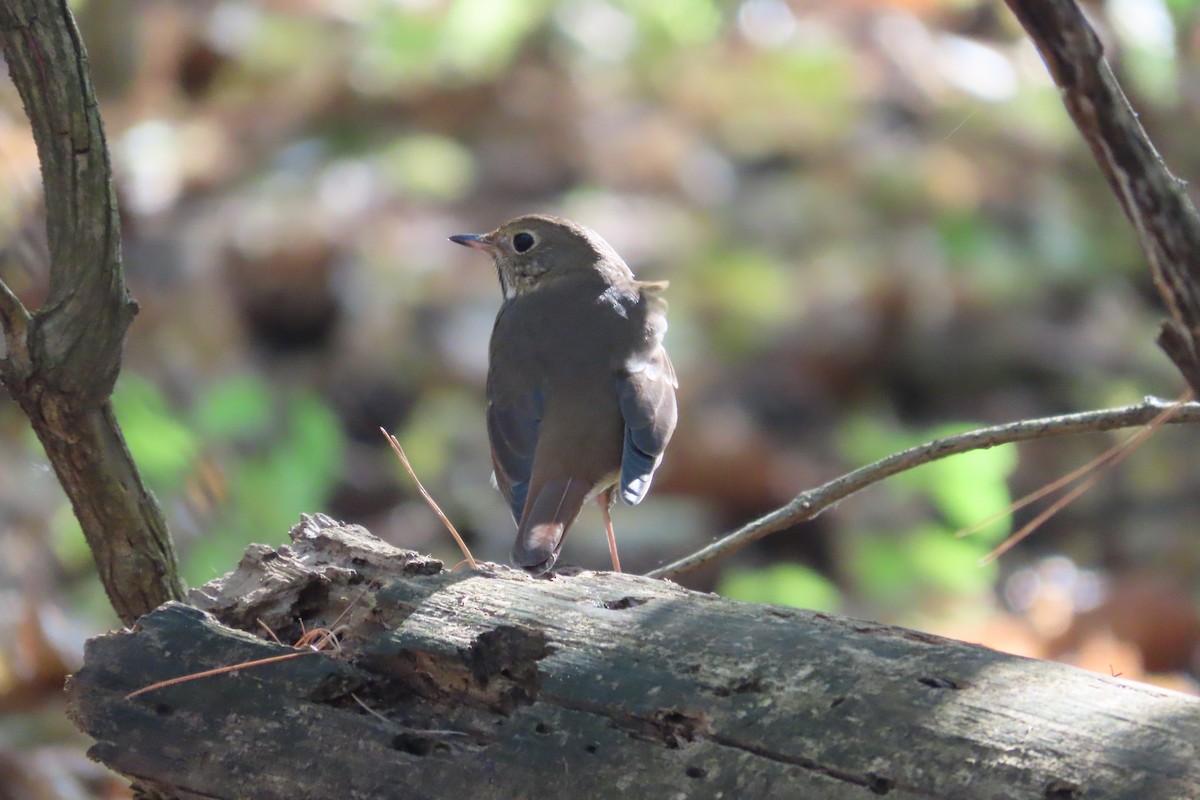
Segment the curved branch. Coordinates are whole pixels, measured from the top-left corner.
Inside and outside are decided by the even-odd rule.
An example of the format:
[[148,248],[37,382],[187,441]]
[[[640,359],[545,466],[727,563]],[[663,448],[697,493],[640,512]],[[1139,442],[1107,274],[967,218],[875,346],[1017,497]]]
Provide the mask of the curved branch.
[[772,533],[812,519],[837,502],[890,476],[949,456],[1015,442],[1092,432],[1099,432],[1146,425],[1167,411],[1173,413],[1161,422],[1168,424],[1200,422],[1200,402],[1178,404],[1147,396],[1139,405],[1007,423],[941,438],[889,456],[798,495],[782,507],[738,529],[690,555],[647,573],[648,577],[665,578],[676,576],[731,553]]
[[3,326],[5,347],[0,364],[0,379],[28,417],[77,515],[111,602],[126,624],[166,601],[183,597],[172,541],[157,502],[143,484],[113,415],[109,398],[119,370],[124,338],[137,307],[126,288],[122,269],[118,213],[104,131],[89,76],[86,55],[66,0],[5,0],[0,3],[0,39],[8,69],[28,114],[41,163],[45,194],[50,263],[50,291],[46,303],[31,316],[7,287],[0,287],[0,322]]
[[35,360],[53,369],[52,383],[57,390],[102,402],[110,393],[118,373],[124,336],[137,308],[125,285],[121,261],[118,214],[105,135],[89,76],[85,51],[66,2],[6,2],[0,12],[5,58],[29,118],[40,159],[45,192],[50,266],[50,295],[35,315],[38,323],[31,331],[30,344]]
[[1063,102],[1134,227],[1158,289],[1173,319],[1165,324],[1158,344],[1178,367],[1194,393],[1200,396],[1200,277],[1200,218],[1186,191],[1186,184],[1169,172],[1104,59],[1102,45],[1074,0],[1005,0],[1038,49],[1062,95]]

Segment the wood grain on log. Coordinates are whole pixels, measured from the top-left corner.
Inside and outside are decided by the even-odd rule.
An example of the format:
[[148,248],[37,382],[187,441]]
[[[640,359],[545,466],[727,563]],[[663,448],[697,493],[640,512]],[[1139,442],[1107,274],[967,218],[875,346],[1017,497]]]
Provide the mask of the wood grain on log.
[[[91,753],[106,764],[172,796],[215,798],[530,798],[567,793],[574,798],[628,797],[823,798],[1180,798],[1200,796],[1200,701],[1178,694],[907,630],[794,609],[738,603],[637,576],[585,572],[541,581],[501,566],[475,573],[442,571],[438,562],[384,545],[364,530],[317,516],[294,528],[291,547],[252,547],[236,573],[192,595],[205,610],[172,603],[143,618],[135,629],[91,640],[85,666],[68,687],[73,719],[98,741]],[[126,700],[125,695],[154,681],[290,651],[249,632],[259,618],[282,636],[299,636],[301,626],[330,626],[341,614],[342,650],[166,687]]]

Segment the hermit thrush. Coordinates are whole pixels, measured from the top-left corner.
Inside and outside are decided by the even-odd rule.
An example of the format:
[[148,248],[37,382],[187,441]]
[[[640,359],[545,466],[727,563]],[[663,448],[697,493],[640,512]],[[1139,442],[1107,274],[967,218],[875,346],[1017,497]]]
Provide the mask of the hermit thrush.
[[620,256],[595,232],[570,221],[550,216],[532,215],[517,218],[484,235],[451,235],[450,240],[491,254],[504,296],[492,333],[487,384],[487,426],[496,483],[508,501],[518,528],[512,561],[537,575],[553,568],[567,531],[588,499],[597,498],[604,519],[613,569],[621,571],[609,511],[616,488],[627,505],[638,504],[645,496],[676,424],[676,375],[661,341],[667,328],[665,300],[660,296],[667,283],[638,282]]

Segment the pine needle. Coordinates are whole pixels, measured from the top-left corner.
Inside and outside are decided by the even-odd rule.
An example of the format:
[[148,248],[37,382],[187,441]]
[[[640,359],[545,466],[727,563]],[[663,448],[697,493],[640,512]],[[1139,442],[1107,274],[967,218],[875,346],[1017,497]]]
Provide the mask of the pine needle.
[[990,563],[1041,527],[1044,523],[1096,484],[1107,469],[1114,467],[1134,452],[1173,416],[1177,413],[1182,404],[1190,401],[1193,396],[1190,388],[1173,404],[1166,408],[1128,439],[1115,445],[1084,465],[1021,498],[1004,510],[958,532],[956,536],[960,538],[967,536],[1020,509],[1081,479],[1080,482],[1019,530],[1007,538],[979,561],[981,566]]
[[477,564],[465,542],[451,522],[421,483],[396,437],[381,427],[380,429],[383,434],[415,483],[421,495],[449,532],[465,557],[466,561],[473,570],[478,569]]

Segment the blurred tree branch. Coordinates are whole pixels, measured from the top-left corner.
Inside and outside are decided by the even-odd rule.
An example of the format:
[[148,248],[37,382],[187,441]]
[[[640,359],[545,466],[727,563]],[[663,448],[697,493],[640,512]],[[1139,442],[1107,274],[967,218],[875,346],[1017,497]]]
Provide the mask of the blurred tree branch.
[[1173,176],[1151,142],[1103,56],[1103,46],[1074,0],[1005,0],[1035,44],[1060,91],[1065,105],[1136,231],[1161,296],[1172,317],[1164,324],[1158,343],[1177,366],[1196,395],[1200,396],[1200,247],[1200,217],[1187,194],[1185,182]]
[[1092,432],[1099,432],[1152,424],[1200,423],[1200,403],[1171,403],[1155,398],[1145,398],[1141,404],[1117,408],[1006,423],[937,439],[886,457],[798,495],[782,507],[751,522],[690,555],[647,573],[648,577],[669,578],[689,571],[733,552],[770,534],[812,519],[837,502],[893,475],[950,456],[1009,443]]
[[0,33],[5,61],[29,117],[42,168],[50,255],[50,293],[44,305],[31,315],[7,286],[0,287],[0,311],[5,347],[0,366],[0,379],[28,417],[74,509],[97,564],[100,577],[119,617],[127,624],[166,601],[183,597],[173,545],[158,503],[142,482],[113,414],[109,398],[118,374],[124,337],[137,308],[125,285],[121,260],[119,220],[105,135],[89,76],[86,54],[66,0],[1,0]]

